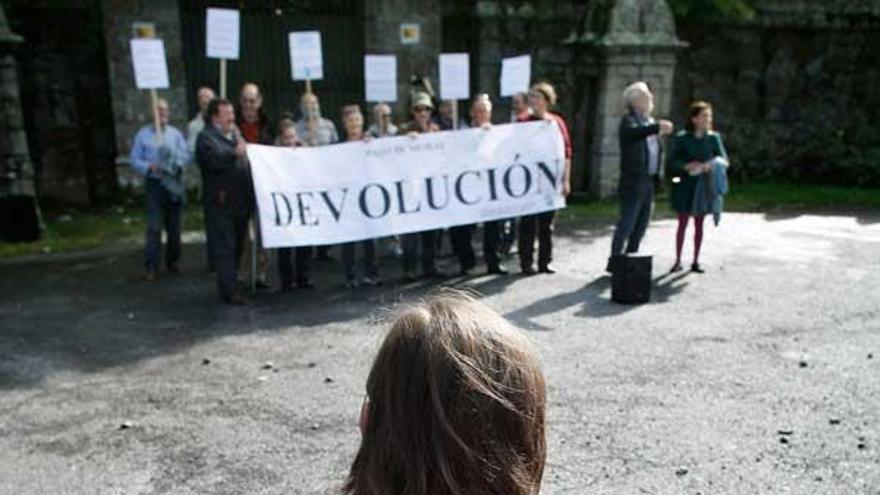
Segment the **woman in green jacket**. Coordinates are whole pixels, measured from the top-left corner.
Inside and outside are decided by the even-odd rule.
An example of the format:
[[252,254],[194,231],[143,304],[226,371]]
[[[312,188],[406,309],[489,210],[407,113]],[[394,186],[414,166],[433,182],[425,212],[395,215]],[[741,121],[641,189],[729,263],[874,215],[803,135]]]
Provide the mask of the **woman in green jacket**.
[[727,161],[727,155],[720,135],[712,130],[712,105],[703,101],[697,101],[691,105],[688,119],[684,130],[675,135],[671,142],[670,149],[667,160],[667,172],[672,179],[672,207],[678,214],[678,227],[676,237],[676,259],[671,271],[676,272],[682,270],[681,257],[688,220],[693,216],[695,229],[694,240],[694,255],[691,270],[698,273],[704,273],[698,262],[703,235],[703,224],[706,213],[693,210],[695,192],[700,176],[711,171],[711,163],[717,156]]

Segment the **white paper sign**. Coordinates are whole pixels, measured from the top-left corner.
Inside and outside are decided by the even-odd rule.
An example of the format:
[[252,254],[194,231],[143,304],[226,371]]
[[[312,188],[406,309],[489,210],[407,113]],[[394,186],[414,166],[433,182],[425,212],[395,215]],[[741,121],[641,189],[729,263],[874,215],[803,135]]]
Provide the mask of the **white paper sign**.
[[239,59],[240,51],[240,11],[232,9],[208,8],[206,19],[206,49],[207,57],[211,58],[235,60]]
[[466,53],[452,53],[448,54],[441,54],[439,59],[440,85],[441,100],[466,100],[470,98],[469,63],[469,55]]
[[163,39],[131,39],[130,44],[136,85],[138,89],[161,89],[170,87]]
[[364,60],[365,88],[365,100],[368,102],[393,102],[397,100],[397,63],[396,56],[392,55],[365,55]]
[[293,32],[289,33],[289,45],[291,61],[292,77],[294,81],[305,80],[319,80],[323,79],[323,63],[321,41],[321,36],[319,31],[306,31],[302,32]]
[[565,167],[563,140],[558,126],[552,120],[494,126],[490,129],[471,129],[421,134],[416,140],[408,136],[383,138],[368,142],[358,141],[320,147],[295,148],[249,144],[247,151],[252,173],[264,246],[268,248],[336,244],[528,215],[565,207],[565,200],[561,192]]
[[503,59],[500,85],[501,87],[501,96],[511,96],[517,93],[528,91],[531,78],[531,57],[527,55]]

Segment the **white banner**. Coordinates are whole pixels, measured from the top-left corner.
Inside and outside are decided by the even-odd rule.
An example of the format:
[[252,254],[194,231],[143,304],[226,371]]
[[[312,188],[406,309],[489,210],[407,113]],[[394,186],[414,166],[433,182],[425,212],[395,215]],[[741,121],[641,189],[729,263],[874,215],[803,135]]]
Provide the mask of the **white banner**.
[[253,176],[263,243],[267,248],[334,244],[522,216],[566,207],[561,191],[565,164],[562,137],[557,125],[551,121],[498,125],[488,129],[471,129],[378,139],[368,142],[359,141],[321,147],[291,148],[249,144],[247,151]]
[[206,15],[206,56],[210,58],[235,60],[239,59],[240,47],[240,12],[234,9],[208,8]]

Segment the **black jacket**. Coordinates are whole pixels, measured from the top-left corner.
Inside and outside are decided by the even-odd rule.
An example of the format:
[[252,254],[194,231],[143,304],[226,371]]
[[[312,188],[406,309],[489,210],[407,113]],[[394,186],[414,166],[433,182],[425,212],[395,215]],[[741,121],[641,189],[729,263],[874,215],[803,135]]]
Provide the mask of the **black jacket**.
[[[651,178],[648,174],[648,152],[647,137],[659,133],[659,123],[648,124],[641,122],[634,112],[630,112],[621,119],[619,131],[619,136],[621,167],[621,172],[619,182],[619,191],[629,191],[641,189],[657,180],[656,176]],[[659,166],[662,162],[662,156],[658,156],[658,173]]]
[[203,181],[203,201],[206,206],[215,206],[230,209],[239,213],[249,213],[254,198],[252,184],[248,167],[235,153],[236,141],[228,139],[213,125],[208,124],[198,136],[196,143],[196,161],[202,173]]

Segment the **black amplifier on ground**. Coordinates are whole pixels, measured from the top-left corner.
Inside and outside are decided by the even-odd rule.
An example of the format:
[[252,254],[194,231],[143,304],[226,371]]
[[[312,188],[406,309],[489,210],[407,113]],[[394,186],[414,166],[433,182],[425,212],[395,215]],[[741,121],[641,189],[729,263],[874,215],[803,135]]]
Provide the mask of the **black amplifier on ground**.
[[636,304],[650,301],[652,282],[652,256],[648,255],[631,254],[612,257],[611,263],[612,271],[612,290],[611,299],[616,302],[626,304]]

